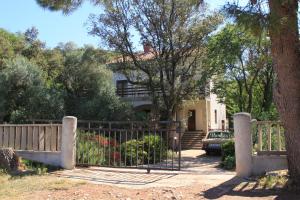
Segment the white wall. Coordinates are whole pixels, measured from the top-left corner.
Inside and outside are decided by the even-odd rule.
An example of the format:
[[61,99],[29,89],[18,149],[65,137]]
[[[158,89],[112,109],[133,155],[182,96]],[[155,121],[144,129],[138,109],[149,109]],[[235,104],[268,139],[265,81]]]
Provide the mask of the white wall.
[[[210,96],[210,117],[209,124],[211,129],[222,129],[222,120],[224,120],[225,126],[226,129],[226,105],[218,102],[218,99],[216,94],[211,93]],[[217,112],[217,124],[215,121],[215,109]]]

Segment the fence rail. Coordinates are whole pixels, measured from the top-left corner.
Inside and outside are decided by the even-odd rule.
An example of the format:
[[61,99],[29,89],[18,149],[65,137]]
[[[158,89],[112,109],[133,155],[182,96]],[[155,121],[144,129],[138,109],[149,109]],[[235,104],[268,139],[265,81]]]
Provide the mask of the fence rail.
[[181,126],[180,122],[116,122],[91,121],[86,121],[78,120],[76,161],[77,165],[94,165],[110,167],[135,168],[147,169],[148,170],[154,169],[169,170],[180,170],[181,160]]
[[275,121],[253,121],[252,124],[252,134],[254,149],[257,153],[258,154],[265,154],[269,155],[274,154],[275,155],[281,154],[285,154],[285,147],[284,130],[281,122]]
[[[139,86],[131,85],[124,88],[117,88],[116,93],[118,96],[125,97],[146,97],[151,95],[151,90],[148,88],[144,86]],[[204,87],[198,88],[195,89],[195,94],[197,94],[204,97],[209,95],[209,90],[210,90],[208,86]],[[162,95],[162,92],[160,88],[156,88],[158,89],[155,89],[155,93]]]
[[16,150],[23,150],[44,151],[61,151],[61,140],[62,124],[0,124],[0,147],[6,148],[10,147]]

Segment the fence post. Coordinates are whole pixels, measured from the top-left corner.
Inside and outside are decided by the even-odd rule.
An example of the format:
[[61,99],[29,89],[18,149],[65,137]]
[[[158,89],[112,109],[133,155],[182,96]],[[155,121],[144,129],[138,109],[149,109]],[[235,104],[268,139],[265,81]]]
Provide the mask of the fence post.
[[75,167],[75,163],[76,143],[76,136],[77,122],[77,118],[72,116],[67,116],[63,118],[62,128],[61,145],[61,166],[65,169],[72,169]]
[[237,176],[243,177],[247,177],[251,175],[252,171],[252,147],[251,126],[251,115],[248,113],[238,113],[234,115],[234,125],[235,147],[236,169]]

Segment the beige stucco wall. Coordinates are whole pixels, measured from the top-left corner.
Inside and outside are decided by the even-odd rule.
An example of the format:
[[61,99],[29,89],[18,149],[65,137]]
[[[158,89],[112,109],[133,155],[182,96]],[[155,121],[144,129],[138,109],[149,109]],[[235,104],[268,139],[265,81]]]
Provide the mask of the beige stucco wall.
[[183,121],[183,125],[186,129],[187,127],[188,116],[189,110],[195,110],[196,120],[195,118],[196,124],[196,130],[201,130],[205,132],[207,132],[208,124],[207,108],[207,101],[203,99],[204,100],[190,100],[184,101],[182,108],[177,112],[177,120]]
[[[225,126],[225,128],[229,128],[227,127],[226,126],[226,105],[222,103],[220,103],[218,98],[216,94],[210,93],[209,98],[209,113],[210,111],[208,122],[210,130],[211,129],[222,129],[222,120],[224,120]],[[212,89],[214,86],[212,80],[210,83],[210,88]],[[217,112],[217,121],[215,121],[215,109]]]

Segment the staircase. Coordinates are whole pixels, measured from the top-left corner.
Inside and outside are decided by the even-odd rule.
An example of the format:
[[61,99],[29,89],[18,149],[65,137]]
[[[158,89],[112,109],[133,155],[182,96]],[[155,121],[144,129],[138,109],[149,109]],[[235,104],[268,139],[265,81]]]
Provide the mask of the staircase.
[[190,149],[201,149],[202,147],[202,140],[206,135],[207,134],[202,131],[186,131],[183,135],[181,141],[181,147],[183,150]]

